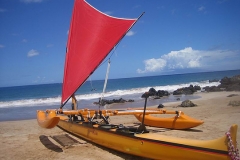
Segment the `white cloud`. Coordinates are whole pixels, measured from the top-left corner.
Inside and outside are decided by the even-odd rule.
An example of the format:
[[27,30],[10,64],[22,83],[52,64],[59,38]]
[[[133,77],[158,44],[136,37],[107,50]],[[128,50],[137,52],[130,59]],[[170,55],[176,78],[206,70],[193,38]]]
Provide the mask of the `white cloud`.
[[39,3],[43,1],[44,0],[20,0],[21,2],[28,3]]
[[200,67],[200,65],[199,61],[201,57],[201,56],[197,50],[194,50],[190,47],[189,47],[182,50],[176,51],[171,51],[171,52],[167,54],[162,56],[162,58],[166,60],[168,62],[167,67],[171,69],[180,68],[191,68]]
[[1,44],[0,43],[0,48],[4,48],[5,46]]
[[[200,68],[202,69],[211,68],[220,70],[224,70],[229,69],[225,67],[227,67],[231,68],[236,67],[236,69],[240,67],[240,54],[239,51],[221,50],[213,50],[209,51],[199,50],[195,50],[190,47],[177,51],[171,51],[170,53],[162,55],[160,58],[153,58],[145,60],[144,61],[144,66],[145,64],[144,70],[138,69],[137,70],[138,73],[144,73],[162,71],[166,71],[180,69]],[[238,66],[232,66],[232,64],[239,64]]]
[[162,70],[166,65],[166,60],[162,59],[161,58],[157,59],[152,58],[152,59],[145,60],[144,62],[145,66],[145,70],[138,69],[137,72],[139,73],[154,72]]
[[35,50],[33,50],[33,49],[29,51],[27,55],[29,57],[31,57],[39,55],[39,52]]
[[136,33],[134,32],[130,30],[130,31],[127,32],[126,36],[132,36]]

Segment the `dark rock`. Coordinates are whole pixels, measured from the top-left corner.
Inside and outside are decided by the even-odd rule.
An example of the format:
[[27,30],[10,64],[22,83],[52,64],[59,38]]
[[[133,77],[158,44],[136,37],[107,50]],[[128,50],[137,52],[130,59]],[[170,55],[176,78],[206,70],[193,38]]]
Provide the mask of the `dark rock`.
[[163,97],[164,96],[169,96],[170,94],[168,91],[160,90],[157,91],[157,96]]
[[183,91],[180,89],[176,89],[178,90],[173,91],[173,95],[179,95],[183,94]]
[[228,97],[239,96],[238,94],[231,94],[226,97]]
[[196,86],[195,84],[194,89],[196,91],[201,90],[201,87],[200,86]]
[[198,90],[201,90],[201,87],[200,86],[196,86],[190,85],[189,87],[185,87],[181,88],[178,89],[173,92],[173,95],[179,95],[183,94],[188,95],[192,94]]
[[182,102],[180,106],[181,107],[191,107],[198,106],[189,100],[186,100]]
[[[150,88],[148,92],[148,95],[152,97],[154,99],[160,99],[160,97],[167,96],[171,95],[170,94],[168,91],[160,90],[156,91],[154,88]],[[142,95],[142,99],[143,97],[145,93]]]
[[131,100],[125,100],[121,98],[119,99],[114,99],[110,100],[102,99],[101,103],[99,102],[95,102],[92,104],[99,105],[99,103],[102,107],[103,106],[107,104],[120,103],[130,102],[134,102],[134,100],[129,99]]
[[223,84],[227,85],[234,84],[240,84],[240,75],[237,75],[230,78],[226,77],[225,77],[222,79],[221,79],[220,83]]
[[225,85],[229,85],[230,83],[230,78],[226,77],[225,77],[221,79],[220,82],[221,84]]
[[217,86],[216,86],[208,87],[210,86],[204,87],[205,91],[209,92],[224,91],[240,91],[240,75],[237,75],[230,78],[226,77],[225,77],[220,80],[220,82],[221,84]]
[[149,92],[149,96],[153,96],[157,94],[157,92],[154,88],[150,88],[148,92]]
[[217,86],[210,86],[212,87],[207,86],[203,88],[206,92],[215,92],[222,91],[220,87],[219,89]]
[[164,105],[163,104],[159,104],[158,107],[159,108],[164,108]]

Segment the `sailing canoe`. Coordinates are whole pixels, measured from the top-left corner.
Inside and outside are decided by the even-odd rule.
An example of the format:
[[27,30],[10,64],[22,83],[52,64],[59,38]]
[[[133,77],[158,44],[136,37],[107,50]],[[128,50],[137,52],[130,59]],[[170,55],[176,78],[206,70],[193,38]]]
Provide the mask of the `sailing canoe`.
[[[91,142],[122,152],[133,155],[154,159],[161,159],[170,160],[174,159],[183,160],[198,159],[211,160],[217,159],[218,160],[229,160],[231,159],[228,152],[228,145],[230,141],[227,135],[225,135],[217,139],[209,140],[200,140],[186,139],[167,136],[161,135],[157,133],[143,132],[138,132],[138,128],[128,127],[124,127],[121,125],[100,124],[92,122],[84,122],[80,121],[78,122],[70,121],[67,116],[61,115],[56,115],[56,112],[51,112],[47,114],[53,117],[57,117],[60,119],[57,126],[62,129],[69,133],[82,138]],[[229,132],[233,146],[236,147],[237,125],[232,125]],[[44,118],[41,112],[39,110],[37,114],[41,114],[42,118]]]
[[[182,112],[180,113],[182,114],[172,117],[168,117],[162,118],[164,117],[158,117],[151,115],[147,113],[145,115],[144,120],[144,124],[148,126],[163,128],[174,129],[187,129],[196,127],[204,123],[203,121],[195,119],[186,115]],[[141,122],[142,122],[143,116],[143,114],[134,114],[135,117]]]
[[[193,118],[186,115],[183,112],[179,111],[173,111],[157,109],[147,109],[149,110],[145,110],[144,124],[148,126],[163,128],[174,129],[187,129],[191,128],[196,127],[204,123],[204,122]],[[131,109],[133,110],[127,109],[129,110],[101,110],[101,114],[106,117],[107,116],[114,116],[129,115],[133,115],[141,122],[142,122],[143,114],[143,110],[139,109],[135,110]],[[55,117],[51,116],[50,112],[57,112],[54,110],[48,110],[47,113],[47,117],[48,118],[44,119],[45,113],[44,111],[37,111],[39,112],[37,116],[38,122],[38,124],[44,128],[52,128],[53,125],[58,123],[59,119]],[[93,117],[96,113],[97,110],[82,109],[80,110],[72,110],[64,111],[64,114],[69,116],[74,115],[80,115],[87,121],[88,116],[89,117]],[[167,117],[163,118],[159,117],[151,116],[152,114],[156,115],[157,114],[177,114],[173,117]]]
[[[97,68],[104,59],[126,34],[136,22],[138,19],[123,19],[109,16],[97,10],[84,0],[75,0],[72,18],[69,31],[67,46],[63,81],[62,96],[60,110],[49,112],[37,111],[37,118],[40,126],[46,128],[51,128],[56,125],[67,132],[83,138],[94,143],[122,152],[143,157],[154,159],[185,159],[200,159],[211,160],[215,159],[222,160],[230,160],[228,149],[230,147],[231,150],[236,150],[236,143],[237,125],[233,125],[230,130],[230,133],[218,139],[206,141],[185,139],[165,136],[154,133],[149,133],[144,127],[130,128],[119,125],[100,124],[93,120],[100,115],[107,123],[107,119],[101,115],[100,111],[96,112],[93,117],[89,117],[88,122],[76,118],[80,113],[75,114],[76,110],[74,112],[70,111],[63,114],[62,108],[72,96],[74,99],[74,95],[77,90]],[[227,144],[233,144],[230,146]]]

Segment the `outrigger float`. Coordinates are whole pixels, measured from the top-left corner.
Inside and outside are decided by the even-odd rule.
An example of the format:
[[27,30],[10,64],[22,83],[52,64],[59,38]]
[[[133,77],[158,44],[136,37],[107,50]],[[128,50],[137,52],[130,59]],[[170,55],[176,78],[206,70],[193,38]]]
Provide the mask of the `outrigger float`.
[[[144,119],[144,124],[148,126],[156,127],[160,128],[177,129],[188,129],[196,127],[204,123],[205,122],[192,118],[183,113],[185,112],[177,111],[171,111],[172,115],[175,112],[176,115],[173,117],[165,118],[167,117],[157,117],[153,115],[150,115],[154,113],[146,113]],[[143,114],[134,114],[135,117],[141,122],[143,119]],[[168,111],[164,110],[163,109],[163,114],[169,114]]]
[[[184,129],[188,129],[196,127],[204,123],[204,121],[198,120],[189,116],[187,116],[184,112],[180,111],[171,111],[163,109],[159,109],[151,108],[149,110],[148,108],[146,113],[145,111],[144,120],[144,124],[148,126],[161,128],[176,129],[180,130]],[[140,114],[135,112],[133,114],[141,123],[143,119],[143,109],[140,109],[138,108],[133,111],[138,111],[142,110],[142,113]],[[154,114],[175,114],[175,116],[171,117],[161,117],[153,115]],[[157,113],[152,112],[152,113],[148,111],[157,111],[155,112]],[[133,110],[132,108],[128,108],[128,110]]]
[[[158,112],[146,109],[148,94],[144,94],[145,102],[144,109],[130,112],[128,111],[115,111],[99,110],[77,109],[77,102],[74,94],[77,90],[89,77],[105,58],[137,21],[142,15],[136,19],[128,19],[112,17],[101,12],[93,7],[84,0],[75,0],[72,18],[70,27],[67,47],[66,52],[66,57],[63,84],[61,105],[59,109],[42,111],[37,111],[37,116],[38,124],[44,128],[52,128],[57,126],[67,132],[97,144],[125,153],[147,158],[171,160],[175,159],[182,160],[198,159],[209,160],[228,160],[232,159],[239,160],[239,156],[236,139],[237,135],[237,125],[232,125],[227,133],[218,139],[204,141],[200,140],[187,139],[165,136],[158,133],[151,133],[146,127],[144,122],[146,114],[154,114]],[[108,117],[114,115],[133,114],[143,114],[141,125],[138,127],[127,127],[120,124],[109,124]],[[67,102],[72,97],[72,110],[64,110],[63,107]],[[96,121],[101,118],[101,122]]]

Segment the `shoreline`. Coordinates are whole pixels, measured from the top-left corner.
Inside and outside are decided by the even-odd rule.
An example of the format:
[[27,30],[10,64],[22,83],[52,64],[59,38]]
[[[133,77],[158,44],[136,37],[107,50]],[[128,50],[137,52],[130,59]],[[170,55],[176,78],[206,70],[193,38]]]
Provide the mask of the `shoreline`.
[[[0,141],[2,145],[0,152],[0,159],[71,159],[94,159],[99,160],[103,157],[106,159],[126,160],[137,159],[143,160],[145,158],[140,158],[115,151],[102,147],[72,136],[56,127],[52,129],[44,129],[38,126],[36,119],[29,119],[31,120],[8,121],[4,121],[0,122]],[[228,105],[230,101],[240,101],[240,92],[228,92],[225,91],[221,92],[211,92],[207,93],[203,92],[195,93],[196,95],[201,96],[201,98],[190,100],[198,106],[185,108],[176,106],[180,105],[182,101],[162,103],[165,107],[162,109],[171,110],[180,110],[190,117],[204,121],[203,125],[187,130],[171,130],[163,128],[158,128],[158,134],[174,137],[205,140],[214,139],[221,137],[227,132],[232,124],[237,124],[238,126],[237,142],[240,142],[240,106],[233,107]],[[110,123],[114,124],[133,125],[137,125],[140,123],[134,116],[129,115],[125,116],[112,116]],[[65,147],[55,141],[53,137],[61,137],[65,136],[68,135],[67,137],[72,137],[67,141]],[[149,106],[146,108],[156,108],[157,104],[153,106]],[[232,94],[236,94],[238,96],[226,97]]]
[[[9,121],[15,121],[24,120],[35,119],[36,117],[36,112],[37,110],[58,109],[60,105],[48,105],[44,106],[33,106],[31,107],[27,106],[0,108],[0,122]],[[148,99],[148,103],[147,106],[151,106],[158,105],[165,102],[179,102],[188,99],[192,100],[195,99],[200,98],[200,96],[192,95],[181,95],[173,96],[175,95],[171,95],[167,97],[163,97],[160,99]],[[112,104],[109,105],[105,108],[101,106],[102,110],[106,109],[111,110],[120,110],[128,108],[137,108],[141,107],[143,108],[145,100],[143,98],[139,98],[139,99],[133,102],[118,103]],[[85,109],[83,108],[94,109],[98,109],[99,107],[98,105],[94,105],[93,102],[95,101],[90,101],[86,103],[86,101],[79,100],[78,103],[79,109]],[[68,104],[63,108],[67,110],[71,108],[71,104]],[[180,101],[175,100],[180,97]],[[142,96],[139,93],[138,97]],[[125,99],[128,97],[126,96],[123,98]]]

